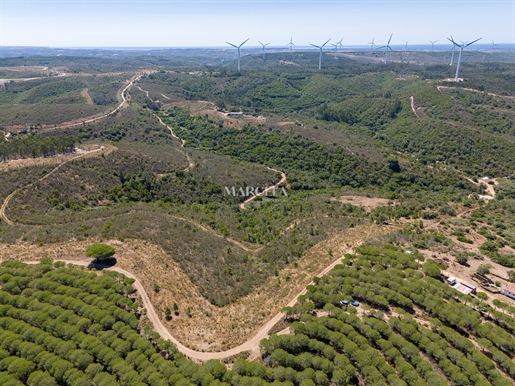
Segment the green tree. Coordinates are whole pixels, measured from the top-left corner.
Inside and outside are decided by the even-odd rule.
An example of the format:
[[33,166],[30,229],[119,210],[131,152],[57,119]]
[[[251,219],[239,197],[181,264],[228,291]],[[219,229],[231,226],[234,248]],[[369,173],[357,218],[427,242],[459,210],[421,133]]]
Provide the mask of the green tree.
[[167,320],[169,320],[171,316],[171,310],[167,305],[164,310],[165,316]]
[[507,272],[508,278],[510,282],[515,282],[515,270],[511,270]]
[[477,272],[478,273],[482,275],[489,274],[490,272],[491,265],[489,264],[483,264],[478,267]]
[[466,253],[458,253],[457,257],[456,255],[456,260],[459,264],[463,265],[467,265],[468,261],[468,257]]
[[440,273],[441,270],[439,265],[433,261],[432,260],[428,260],[422,265],[422,269],[426,275],[430,276],[431,277],[437,277],[441,274]]
[[100,262],[107,259],[111,258],[116,252],[114,248],[106,244],[93,244],[86,249],[86,256],[95,258],[95,262]]

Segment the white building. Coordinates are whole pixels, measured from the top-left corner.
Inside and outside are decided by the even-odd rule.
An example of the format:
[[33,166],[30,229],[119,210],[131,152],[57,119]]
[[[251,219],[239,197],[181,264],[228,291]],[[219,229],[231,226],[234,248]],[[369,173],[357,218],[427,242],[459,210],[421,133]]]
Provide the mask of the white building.
[[503,290],[503,294],[513,299],[515,299],[515,283],[510,283],[506,285]]

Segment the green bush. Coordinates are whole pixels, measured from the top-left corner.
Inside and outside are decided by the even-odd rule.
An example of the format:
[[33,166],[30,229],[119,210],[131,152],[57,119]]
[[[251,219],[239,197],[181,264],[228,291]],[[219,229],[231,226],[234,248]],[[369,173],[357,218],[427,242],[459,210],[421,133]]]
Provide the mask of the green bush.
[[108,259],[112,257],[116,252],[114,248],[106,244],[93,244],[86,249],[86,256],[95,258],[96,261],[100,261]]

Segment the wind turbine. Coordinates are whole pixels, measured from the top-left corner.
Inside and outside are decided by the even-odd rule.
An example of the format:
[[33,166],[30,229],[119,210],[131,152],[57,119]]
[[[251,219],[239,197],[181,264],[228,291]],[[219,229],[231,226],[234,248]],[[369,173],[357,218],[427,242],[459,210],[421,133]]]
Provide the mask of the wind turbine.
[[456,83],[458,80],[459,71],[463,49],[467,47],[480,40],[482,39],[480,38],[468,43],[464,43],[463,41],[461,45],[457,43],[453,40],[451,40],[456,46],[460,48],[460,52],[458,60],[456,73],[455,78]]
[[371,51],[373,51],[375,44],[374,42],[375,38],[376,37],[374,37],[371,42],[367,43],[371,45]]
[[493,40],[492,41],[492,45],[490,47],[490,53],[493,54],[493,51],[497,45],[495,44]]
[[240,48],[251,38],[248,38],[238,46],[235,45],[231,43],[226,41],[226,43],[236,48],[237,48],[238,56],[238,65],[237,63],[238,71],[239,74],[240,70]]
[[405,53],[407,51],[408,47],[408,41],[405,41]]
[[343,37],[341,40],[334,44],[330,44],[335,48],[335,51],[336,53],[339,46],[341,49],[342,45]]
[[385,55],[384,62],[386,65],[387,61],[387,58],[388,50],[393,51],[393,50],[390,46],[390,42],[392,38],[393,34],[394,33],[392,33],[388,41],[387,45],[377,48],[380,49],[385,48]]
[[323,47],[332,39],[328,39],[323,45],[319,46],[315,45],[310,43],[310,46],[311,45],[319,49],[320,51],[319,64],[319,68],[317,69],[321,70],[322,59],[323,51]]
[[271,43],[269,43],[263,44],[263,43],[259,41],[259,42],[262,46],[263,47],[262,49],[262,53],[263,61],[265,61],[265,47]]
[[438,43],[438,40],[434,41],[429,40],[429,41],[432,45],[431,53],[432,52],[434,51],[434,45],[437,41]]
[[457,45],[454,41],[452,37],[452,34],[450,40],[448,37],[447,39],[453,43],[453,48],[451,50],[452,52],[450,64],[452,67],[454,56],[455,50],[457,46]]
[[292,52],[292,47],[295,46],[296,46],[293,42],[293,38],[292,36],[290,42],[285,45],[290,47],[290,52]]

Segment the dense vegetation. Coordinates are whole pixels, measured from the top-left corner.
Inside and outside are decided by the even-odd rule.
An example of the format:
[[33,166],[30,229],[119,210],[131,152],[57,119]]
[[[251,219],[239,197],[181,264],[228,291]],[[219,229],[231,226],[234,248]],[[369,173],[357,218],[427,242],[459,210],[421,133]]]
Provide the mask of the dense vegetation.
[[75,152],[77,141],[74,137],[61,136],[51,138],[35,135],[30,136],[19,136],[11,137],[8,141],[0,137],[0,160],[4,162],[14,159],[21,158],[51,157],[60,154],[69,154]]
[[[515,377],[515,364],[511,358],[515,352],[513,308],[496,301],[497,309],[480,300],[460,293],[439,280],[439,265],[431,261],[424,262],[418,253],[408,254],[395,246],[363,246],[345,257],[328,275],[317,279],[295,306],[286,308],[294,335],[274,335],[261,342],[262,364],[237,359],[230,372],[219,361],[209,361],[200,366],[184,358],[169,341],[164,341],[148,327],[139,323],[140,311],[131,285],[133,280],[117,273],[106,271],[100,275],[45,259],[35,266],[7,260],[0,265],[0,381],[6,385],[74,385],[94,383],[100,385],[241,385],[245,384],[308,385],[392,384],[399,385],[470,385],[509,385]],[[361,305],[341,307],[340,300],[360,300]],[[324,310],[327,315],[317,317],[314,310]]]

